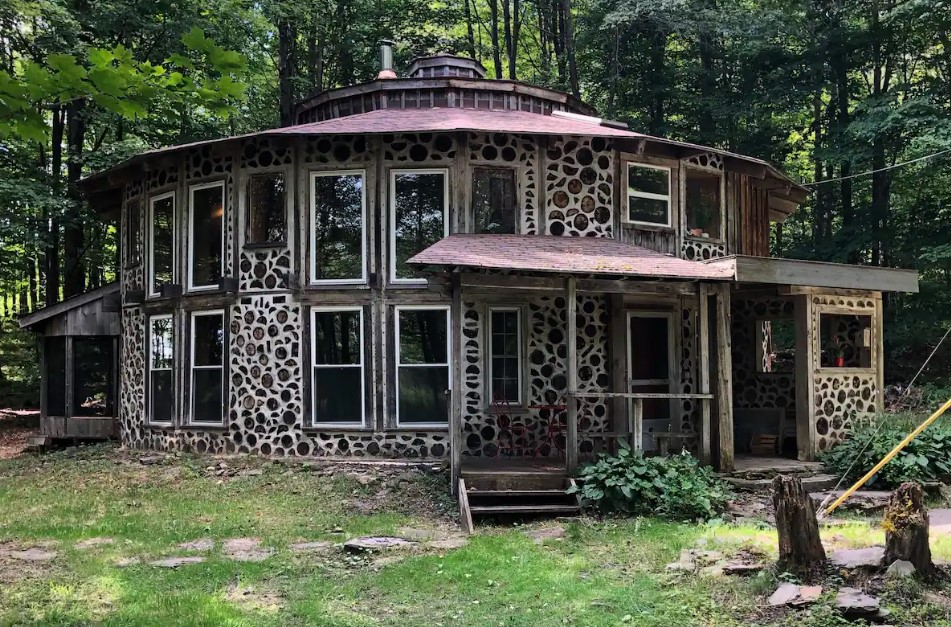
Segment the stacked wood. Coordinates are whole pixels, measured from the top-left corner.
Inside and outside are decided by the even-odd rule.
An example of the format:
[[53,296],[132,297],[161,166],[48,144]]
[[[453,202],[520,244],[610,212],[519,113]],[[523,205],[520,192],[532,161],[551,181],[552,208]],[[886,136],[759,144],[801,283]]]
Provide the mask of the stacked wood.
[[779,539],[779,557],[778,566],[781,571],[804,573],[814,572],[825,563],[826,557],[820,538],[815,506],[808,492],[804,490],[800,479],[794,476],[778,475],[772,481],[774,510]]
[[886,531],[886,547],[884,563],[889,564],[899,560],[910,561],[921,577],[930,578],[935,574],[936,570],[932,561],[929,540],[929,516],[923,501],[923,491],[920,484],[913,482],[906,482],[893,492],[885,512],[883,525]]

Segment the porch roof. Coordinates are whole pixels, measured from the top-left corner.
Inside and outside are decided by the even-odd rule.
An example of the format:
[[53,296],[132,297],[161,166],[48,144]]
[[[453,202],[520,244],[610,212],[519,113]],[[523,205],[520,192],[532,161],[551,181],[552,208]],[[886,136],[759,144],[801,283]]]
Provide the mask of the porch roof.
[[452,234],[409,259],[408,264],[419,267],[465,268],[564,274],[602,275],[683,280],[733,280],[733,269],[676,258],[652,250],[606,238],[529,235]]
[[803,260],[732,255],[726,257],[708,260],[701,263],[724,270],[738,283],[767,284],[790,286],[863,290],[886,292],[918,292],[918,273],[914,270]]

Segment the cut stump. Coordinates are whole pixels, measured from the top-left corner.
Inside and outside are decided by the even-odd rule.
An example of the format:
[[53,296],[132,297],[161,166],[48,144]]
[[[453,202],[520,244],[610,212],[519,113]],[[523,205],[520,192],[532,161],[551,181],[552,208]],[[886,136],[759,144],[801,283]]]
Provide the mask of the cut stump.
[[929,516],[923,501],[923,491],[921,486],[914,482],[906,482],[893,492],[884,515],[884,527],[886,531],[886,546],[884,563],[889,564],[901,560],[907,561],[914,565],[915,569],[921,577],[930,578],[935,574],[936,570],[932,560],[929,542]]
[[774,510],[779,539],[779,558],[778,565],[781,570],[804,573],[814,571],[824,563],[826,558],[825,552],[820,540],[819,530],[814,503],[803,487],[799,478],[793,476],[779,475],[772,480]]

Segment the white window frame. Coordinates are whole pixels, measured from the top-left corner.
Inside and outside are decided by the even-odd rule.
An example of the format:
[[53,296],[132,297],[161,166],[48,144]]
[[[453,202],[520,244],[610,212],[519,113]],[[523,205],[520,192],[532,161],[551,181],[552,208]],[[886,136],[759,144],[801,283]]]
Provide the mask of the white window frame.
[[148,239],[147,244],[148,248],[147,257],[147,292],[149,297],[159,297],[161,294],[161,288],[157,291],[152,291],[154,284],[154,255],[155,251],[154,242],[154,213],[155,205],[159,202],[166,199],[171,198],[172,202],[172,244],[171,248],[172,254],[172,283],[175,284],[176,272],[175,264],[176,236],[176,220],[175,215],[176,195],[174,190],[151,197],[149,200],[148,215]]
[[[188,381],[189,401],[188,424],[195,426],[210,426],[219,427],[224,425],[224,409],[218,421],[196,420],[194,404],[195,396],[194,374],[196,370],[221,370],[221,400],[223,409],[227,392],[226,388],[227,384],[225,369],[225,363],[228,351],[226,322],[223,309],[216,309],[190,312],[189,319],[189,346]],[[223,335],[222,362],[220,366],[195,366],[195,327],[196,319],[200,317],[210,317],[217,316],[221,318]]]
[[410,278],[396,278],[396,233],[395,229],[396,217],[396,178],[400,175],[413,175],[440,174],[444,175],[443,214],[443,238],[448,237],[450,230],[449,217],[450,197],[450,177],[448,168],[425,168],[421,169],[391,169],[389,179],[389,247],[388,263],[389,267],[389,282],[394,284],[415,285],[426,284],[426,279]]
[[493,312],[515,313],[517,321],[517,350],[516,354],[517,362],[517,385],[518,395],[515,400],[505,400],[510,405],[520,405],[523,401],[523,366],[524,368],[522,345],[522,312],[520,307],[512,307],[501,306],[488,308],[488,353],[489,361],[487,370],[488,374],[489,404],[493,403],[495,398],[495,391],[493,385],[494,378],[493,373],[494,356],[493,345]]
[[[311,369],[310,374],[311,394],[311,416],[310,425],[316,428],[366,428],[366,391],[364,311],[363,307],[345,306],[329,306],[327,307],[312,307],[310,316],[311,332]],[[339,422],[321,422],[316,414],[316,385],[314,369],[327,368],[360,368],[360,379],[361,413],[359,421]],[[316,364],[316,342],[317,338],[316,317],[317,313],[332,313],[335,312],[359,312],[359,364]]]
[[[671,167],[632,161],[625,162],[626,169],[624,173],[625,179],[624,211],[622,213],[622,222],[629,224],[656,227],[672,228],[673,171]],[[668,194],[665,195],[639,191],[632,188],[628,185],[630,168],[634,167],[666,171],[668,179]],[[629,200],[631,196],[648,199],[667,201],[666,223],[634,220],[630,219],[630,204]]]
[[[367,250],[368,246],[367,229],[368,218],[367,213],[367,175],[365,169],[350,169],[348,170],[329,170],[311,171],[309,179],[310,212],[309,221],[309,269],[311,285],[362,285],[367,283],[368,278],[367,265]],[[330,177],[332,176],[360,176],[362,180],[361,193],[361,273],[360,277],[348,279],[317,279],[316,238],[316,180],[320,177]]]
[[219,187],[221,191],[222,210],[221,233],[220,276],[225,277],[226,219],[225,184],[223,180],[191,185],[188,189],[188,237],[187,272],[187,291],[192,292],[214,290],[218,289],[218,284],[211,284],[197,285],[193,284],[194,258],[194,196],[197,191]]
[[[174,373],[176,344],[174,315],[170,314],[159,314],[147,317],[146,341],[147,379],[147,409],[146,424],[166,427],[174,425],[175,415],[175,404],[173,399],[170,421],[153,420],[153,388],[151,374],[157,371]],[[172,364],[167,368],[153,368],[153,362],[152,345],[153,321],[167,318],[171,323],[172,359]],[[174,397],[175,382],[173,373],[172,378],[172,392]]]
[[[416,422],[402,423],[399,415],[400,395],[399,374],[401,368],[446,366],[447,370],[447,384],[446,389],[452,389],[453,371],[451,347],[452,347],[452,320],[449,306],[439,305],[402,305],[394,307],[395,371],[393,380],[395,393],[395,406],[396,424],[398,428],[416,428],[423,429],[430,428],[443,429],[448,427],[451,417],[447,414],[447,422],[423,423]],[[419,311],[422,310],[439,310],[445,313],[447,326],[446,351],[447,363],[407,364],[401,364],[400,345],[401,336],[400,327],[400,313],[404,311]]]

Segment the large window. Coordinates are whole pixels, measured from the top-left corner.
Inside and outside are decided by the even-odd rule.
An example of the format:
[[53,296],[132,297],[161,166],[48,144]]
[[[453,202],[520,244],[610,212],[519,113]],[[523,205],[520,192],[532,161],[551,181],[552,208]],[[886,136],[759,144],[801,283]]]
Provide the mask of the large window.
[[671,227],[670,207],[671,187],[671,173],[670,168],[638,163],[627,163],[627,202],[626,221],[639,224]]
[[329,308],[313,310],[312,350],[313,368],[313,424],[362,426],[364,419],[364,375],[363,322],[362,309],[340,308]]
[[73,389],[72,400],[73,404],[72,415],[84,417],[115,416],[113,407],[115,378],[114,369],[114,340],[110,337],[76,337],[72,339],[73,347]]
[[174,360],[174,335],[173,319],[171,315],[154,316],[149,319],[148,362],[149,369],[148,392],[148,419],[150,423],[171,424],[173,419],[173,380],[172,376]]
[[248,179],[246,195],[246,220],[245,243],[255,245],[282,244],[287,242],[286,197],[285,173],[279,172],[252,174]]
[[822,312],[820,316],[820,367],[825,368],[872,368],[872,315],[828,313]]
[[127,245],[125,253],[125,261],[127,266],[134,266],[139,264],[141,260],[142,239],[141,232],[141,220],[142,206],[139,200],[130,201],[126,206],[126,213]]
[[685,167],[685,212],[687,232],[691,236],[717,239],[721,238],[722,186],[723,178],[721,173]]
[[149,228],[149,282],[149,295],[155,296],[159,295],[162,286],[173,283],[173,267],[174,235],[175,222],[174,217],[174,193],[168,193],[152,198],[150,205]]
[[222,311],[192,313],[191,322],[190,396],[191,402],[189,419],[192,424],[211,424],[220,425],[224,417],[224,388],[223,384],[224,328]]
[[504,402],[516,404],[521,403],[521,336],[520,311],[516,308],[492,308],[490,312],[490,398],[492,402]]
[[222,275],[223,263],[224,222],[223,218],[224,204],[224,184],[219,182],[193,186],[190,188],[189,237],[189,289],[201,289],[216,288]]
[[449,308],[438,306],[423,307],[395,307],[396,363],[396,397],[397,423],[402,426],[445,425],[449,419],[445,392],[450,386],[449,343]]
[[474,167],[472,177],[472,205],[475,233],[507,234],[516,234],[518,227],[518,210],[515,169],[507,168]]
[[311,227],[311,276],[313,282],[342,283],[362,283],[366,281],[366,264],[365,260],[366,240],[365,232],[366,208],[365,176],[361,170],[349,172],[312,173],[312,207],[313,223]]
[[448,235],[448,179],[446,170],[405,170],[392,172],[390,190],[392,222],[390,252],[390,280],[395,281],[421,281],[421,275],[407,266],[407,260]]

